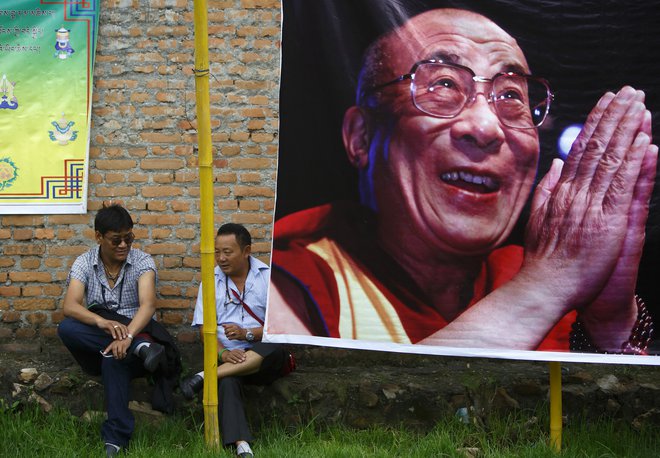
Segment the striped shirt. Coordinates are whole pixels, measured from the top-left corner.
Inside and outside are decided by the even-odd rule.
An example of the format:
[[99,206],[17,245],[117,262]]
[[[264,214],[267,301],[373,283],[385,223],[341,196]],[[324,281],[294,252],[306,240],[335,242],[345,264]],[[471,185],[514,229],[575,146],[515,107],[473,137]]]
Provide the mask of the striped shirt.
[[67,279],[67,287],[72,277],[85,284],[85,306],[89,308],[93,305],[99,305],[132,319],[139,308],[138,279],[145,273],[149,271],[157,272],[152,256],[138,249],[131,248],[115,283],[114,287],[110,287],[103,266],[100,256],[100,247],[95,247],[77,258],[72,266]]

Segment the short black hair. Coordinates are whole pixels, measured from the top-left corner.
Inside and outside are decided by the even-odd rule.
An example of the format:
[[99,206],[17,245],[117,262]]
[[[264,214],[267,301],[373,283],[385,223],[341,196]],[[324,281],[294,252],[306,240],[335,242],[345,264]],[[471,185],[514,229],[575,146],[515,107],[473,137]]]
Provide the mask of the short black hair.
[[94,229],[103,235],[109,231],[120,232],[124,230],[129,230],[133,228],[133,221],[127,210],[118,204],[114,204],[109,206],[101,208],[96,215],[94,223]]
[[226,223],[221,226],[218,230],[216,236],[233,234],[236,238],[238,244],[242,249],[247,246],[251,245],[251,236],[249,232],[243,225],[235,223]]

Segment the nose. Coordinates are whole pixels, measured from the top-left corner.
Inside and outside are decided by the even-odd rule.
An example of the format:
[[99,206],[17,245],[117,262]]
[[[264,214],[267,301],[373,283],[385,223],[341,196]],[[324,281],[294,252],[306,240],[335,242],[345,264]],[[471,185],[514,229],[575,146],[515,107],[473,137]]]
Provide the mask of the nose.
[[505,136],[502,125],[487,95],[483,93],[477,93],[458,116],[456,121],[452,126],[451,133],[454,140],[468,143],[488,152],[495,152],[504,141]]

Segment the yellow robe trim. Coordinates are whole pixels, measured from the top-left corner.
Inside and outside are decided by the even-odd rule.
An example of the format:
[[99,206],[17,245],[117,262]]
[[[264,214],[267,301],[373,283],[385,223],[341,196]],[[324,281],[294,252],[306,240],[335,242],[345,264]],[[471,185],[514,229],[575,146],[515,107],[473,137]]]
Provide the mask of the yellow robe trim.
[[354,263],[350,255],[340,248],[337,244],[326,237],[306,246],[309,250],[321,257],[333,271],[337,286],[340,300],[339,334],[341,338],[345,338],[411,344],[410,340],[406,333],[393,305],[372,281],[365,275],[360,267]]

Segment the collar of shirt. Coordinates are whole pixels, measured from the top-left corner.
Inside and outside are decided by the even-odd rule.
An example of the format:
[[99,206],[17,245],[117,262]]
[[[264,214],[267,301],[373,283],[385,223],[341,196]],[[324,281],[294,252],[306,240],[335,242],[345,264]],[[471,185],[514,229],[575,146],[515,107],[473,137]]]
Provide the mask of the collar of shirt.
[[[134,260],[135,255],[136,255],[133,248],[130,248],[127,257],[126,261],[123,263],[121,268],[123,269],[124,265],[132,265]],[[97,268],[102,264],[100,247],[98,247],[97,252],[97,256],[94,257],[94,259],[93,264],[95,268]]]
[[[246,285],[255,281],[255,278],[258,272],[261,272],[269,269],[269,266],[264,263],[258,259],[250,255],[250,267],[246,281]],[[216,288],[220,286],[224,289],[224,283],[226,275],[222,271],[219,266],[215,265],[214,272],[216,283]],[[227,278],[231,287],[236,288],[236,287],[231,278]]]

